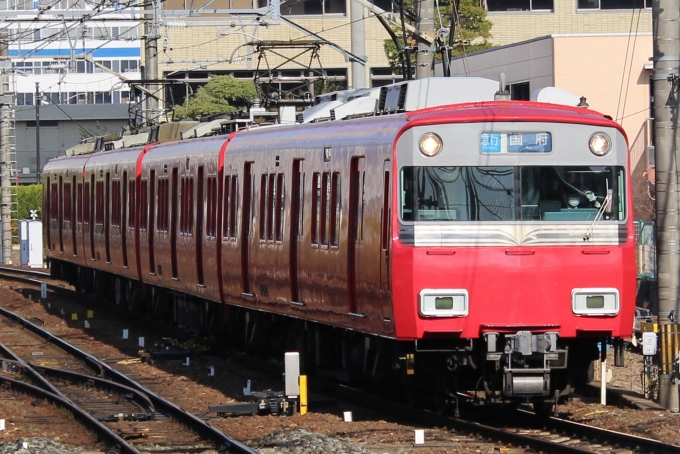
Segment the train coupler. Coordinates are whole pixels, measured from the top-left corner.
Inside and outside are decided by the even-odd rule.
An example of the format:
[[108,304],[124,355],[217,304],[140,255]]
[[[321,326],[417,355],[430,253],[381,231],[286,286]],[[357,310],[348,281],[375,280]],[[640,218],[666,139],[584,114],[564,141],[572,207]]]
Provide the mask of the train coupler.
[[508,397],[546,397],[550,395],[550,369],[505,369],[503,377],[503,383],[504,395]]

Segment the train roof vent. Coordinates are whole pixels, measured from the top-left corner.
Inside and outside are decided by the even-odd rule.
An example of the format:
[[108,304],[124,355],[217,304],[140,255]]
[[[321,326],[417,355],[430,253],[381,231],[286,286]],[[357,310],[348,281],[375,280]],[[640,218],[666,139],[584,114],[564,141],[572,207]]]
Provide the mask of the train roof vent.
[[296,123],[303,123],[304,119],[304,116],[302,112],[298,113],[297,113],[295,117],[296,117]]
[[95,141],[90,141],[92,142],[82,143],[74,146],[66,150],[65,153],[66,156],[73,156],[92,153],[95,151]]
[[392,113],[403,110],[404,104],[404,100],[406,97],[406,93],[408,89],[408,83],[400,83],[382,87],[385,94],[384,97],[384,102],[381,111],[387,113]]
[[317,105],[328,102],[335,101],[345,102],[349,100],[351,96],[365,89],[348,89],[344,90],[326,93],[315,96],[314,105]]
[[400,110],[411,111],[435,106],[470,102],[487,101],[493,101],[495,94],[498,89],[498,82],[490,79],[474,77],[432,77],[407,82],[408,90],[398,99],[399,104],[403,96],[403,106],[399,106]]
[[181,139],[195,138],[208,136],[215,135],[220,133],[222,129],[222,124],[228,121],[224,119],[221,119],[208,122],[199,123],[186,129],[186,130],[180,132]]
[[360,97],[354,99],[331,110],[331,118],[335,120],[340,120],[349,116],[353,116],[370,114],[374,114],[375,112],[378,100],[373,97]]
[[302,123],[308,123],[314,120],[319,118],[330,117],[330,111],[335,108],[343,104],[343,102],[336,100],[334,101],[330,101],[315,105],[306,110],[302,112],[303,119]]
[[149,132],[146,132],[123,137],[119,140],[114,141],[110,142],[113,146],[114,149],[128,148],[147,144],[149,141]]
[[571,106],[579,106],[580,102],[580,97],[563,89],[552,87],[547,87],[534,91],[531,96],[531,101],[533,101]]

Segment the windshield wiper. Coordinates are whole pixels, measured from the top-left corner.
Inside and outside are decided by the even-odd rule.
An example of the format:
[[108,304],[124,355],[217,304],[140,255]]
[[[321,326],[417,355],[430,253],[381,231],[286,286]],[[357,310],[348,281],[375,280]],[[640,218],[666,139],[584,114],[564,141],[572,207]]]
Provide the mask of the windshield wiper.
[[592,236],[595,227],[597,223],[601,218],[605,211],[611,212],[611,208],[612,194],[611,190],[607,190],[608,193],[596,214],[595,218],[588,229],[583,238],[584,241],[588,241]]

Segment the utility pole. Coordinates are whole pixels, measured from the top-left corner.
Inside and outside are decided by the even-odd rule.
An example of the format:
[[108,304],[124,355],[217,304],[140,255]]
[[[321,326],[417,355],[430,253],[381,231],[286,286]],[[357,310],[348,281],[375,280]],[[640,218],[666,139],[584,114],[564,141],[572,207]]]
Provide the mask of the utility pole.
[[11,264],[12,243],[11,218],[12,199],[11,190],[11,169],[12,169],[10,128],[12,115],[12,99],[10,83],[11,65],[8,48],[9,48],[8,34],[7,29],[0,31],[0,86],[1,90],[0,97],[0,162],[1,170],[0,174],[1,202],[0,212],[2,228],[2,264]]
[[653,55],[654,69],[653,76],[655,157],[656,173],[656,205],[658,292],[659,310],[658,314],[660,367],[659,378],[659,404],[674,412],[679,412],[678,384],[674,375],[674,364],[678,351],[680,307],[680,187],[679,169],[680,153],[678,146],[680,139],[678,124],[678,87],[680,83],[680,11],[676,0],[653,0]]
[[145,59],[144,68],[145,72],[143,78],[151,82],[147,84],[148,91],[146,96],[145,117],[147,124],[156,123],[160,114],[157,96],[159,96],[158,89],[158,85],[152,82],[158,80],[158,41],[159,37],[158,26],[158,13],[157,0],[146,0],[145,5],[145,10],[152,10],[152,19],[147,19],[144,24],[145,52]]
[[39,82],[35,82],[36,87],[35,98],[35,112],[36,134],[36,164],[37,162],[36,171],[36,183],[41,184],[41,171],[40,148],[40,110],[41,98],[39,86]]
[[[433,57],[431,50],[431,44],[420,37],[416,37],[417,43],[416,68],[416,79],[420,79],[434,76]],[[418,21],[417,28],[421,33],[433,38],[434,36],[434,11],[435,5],[434,0],[417,0],[417,13]]]
[[[351,52],[365,59],[365,19],[365,8],[361,3],[355,0],[350,0],[350,7],[351,31]],[[352,83],[352,88],[367,88],[366,71],[365,65],[358,61],[352,59],[351,67]]]

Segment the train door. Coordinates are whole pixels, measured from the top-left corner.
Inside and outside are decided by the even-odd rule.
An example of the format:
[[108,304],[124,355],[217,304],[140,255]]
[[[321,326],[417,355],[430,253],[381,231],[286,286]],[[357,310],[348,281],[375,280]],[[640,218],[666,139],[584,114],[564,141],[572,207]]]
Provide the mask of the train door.
[[148,209],[148,229],[147,233],[150,271],[151,274],[156,274],[154,245],[155,229],[156,196],[156,176],[155,171],[153,168],[150,172],[148,202],[149,200]]
[[252,294],[250,286],[249,269],[249,251],[251,223],[252,183],[252,162],[248,162],[244,164],[243,194],[241,216],[241,236],[240,240],[241,246],[241,265],[242,287],[242,293],[250,295]]
[[383,170],[383,184],[380,241],[380,292],[383,321],[391,320],[393,316],[390,301],[391,276],[390,271],[391,235],[391,178],[392,162],[388,159],[384,161]]
[[347,244],[348,249],[347,254],[347,274],[349,305],[349,312],[353,314],[361,314],[360,310],[358,306],[357,289],[357,283],[361,274],[361,269],[358,251],[363,245],[363,225],[365,173],[364,168],[365,157],[352,157],[350,167],[349,217],[349,232]]
[[300,302],[299,287],[299,263],[300,249],[302,240],[301,235],[302,229],[303,215],[304,175],[302,171],[303,160],[293,160],[293,167],[291,195],[290,240],[289,242],[290,248],[290,257],[289,270],[291,289],[291,302]]
[[127,218],[128,212],[128,175],[127,171],[124,171],[121,184],[122,194],[120,200],[122,201],[121,206],[121,220],[120,224],[122,249],[123,267],[128,268],[127,243],[127,230],[128,222]]
[[95,187],[95,174],[93,173],[90,177],[90,181],[86,190],[87,204],[87,216],[89,236],[91,259],[94,260],[96,259],[95,253],[94,230],[95,226],[94,217],[94,210],[95,198],[92,193]]
[[177,226],[178,204],[178,168],[174,167],[172,171],[171,194],[171,212],[170,227],[171,255],[172,279],[178,279],[177,248]]
[[64,204],[63,187],[63,180],[60,175],[59,180],[58,187],[58,208],[57,206],[58,214],[58,223],[60,252],[62,253],[64,252],[63,241],[63,208]]
[[199,165],[197,176],[197,195],[195,200],[197,204],[196,229],[196,254],[197,276],[197,281],[198,285],[203,286],[205,285],[204,277],[203,258],[204,210],[204,167]]
[[77,210],[79,200],[77,198],[77,188],[81,186],[77,184],[77,177],[73,175],[71,188],[72,192],[71,197],[71,214],[70,218],[73,249],[73,255],[78,256],[77,237],[76,224],[77,214],[76,210]]
[[105,206],[104,211],[104,227],[105,245],[106,263],[111,263],[110,246],[110,223],[111,217],[110,213],[111,209],[111,189],[110,172],[107,172],[105,180],[104,199]]

